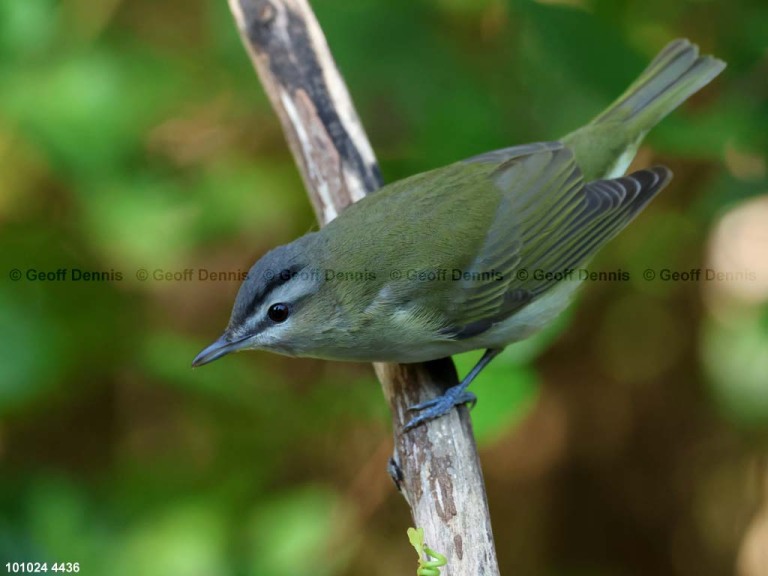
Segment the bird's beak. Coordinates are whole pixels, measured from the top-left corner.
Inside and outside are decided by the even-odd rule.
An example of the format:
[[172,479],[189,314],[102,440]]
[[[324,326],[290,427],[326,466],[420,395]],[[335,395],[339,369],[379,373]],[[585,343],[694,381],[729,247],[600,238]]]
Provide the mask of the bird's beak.
[[192,367],[198,367],[209,363],[220,358],[225,355],[242,349],[245,347],[248,337],[234,342],[227,341],[226,334],[201,351],[195,358],[192,363]]

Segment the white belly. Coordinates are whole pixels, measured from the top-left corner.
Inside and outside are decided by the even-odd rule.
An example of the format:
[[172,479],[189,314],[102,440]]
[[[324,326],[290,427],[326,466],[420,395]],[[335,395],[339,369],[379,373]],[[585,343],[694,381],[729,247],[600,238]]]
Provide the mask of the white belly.
[[547,293],[504,321],[495,325],[485,332],[474,337],[462,340],[443,340],[428,342],[414,346],[393,347],[385,352],[387,357],[373,360],[403,363],[422,362],[473,350],[504,347],[515,342],[525,339],[549,325],[556,317],[568,307],[575,291],[582,282],[578,280],[561,282]]

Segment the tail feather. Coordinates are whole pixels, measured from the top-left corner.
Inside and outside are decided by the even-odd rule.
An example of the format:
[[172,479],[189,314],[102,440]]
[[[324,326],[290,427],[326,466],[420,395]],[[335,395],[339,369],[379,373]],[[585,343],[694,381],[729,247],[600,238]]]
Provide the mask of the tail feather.
[[649,130],[688,98],[715,78],[725,68],[725,63],[711,56],[699,56],[698,47],[685,39],[678,39],[668,44],[656,57],[633,84],[612,104],[588,124],[560,139],[572,149],[586,180],[621,176],[630,164],[642,139]]
[[646,132],[683,102],[717,76],[726,67],[724,62],[711,56],[699,56],[698,46],[685,39],[678,39],[668,44],[656,57],[633,84],[612,105],[593,120],[592,124],[607,122],[625,122],[642,134]]

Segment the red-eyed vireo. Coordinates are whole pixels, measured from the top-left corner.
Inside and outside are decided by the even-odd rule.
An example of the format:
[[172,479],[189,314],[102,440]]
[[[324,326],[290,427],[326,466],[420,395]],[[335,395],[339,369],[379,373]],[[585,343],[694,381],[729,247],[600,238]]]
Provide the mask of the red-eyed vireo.
[[673,174],[663,166],[644,169],[622,177],[644,136],[655,124],[720,73],[726,64],[710,56],[700,57],[696,46],[683,39],[671,42],[618,100],[591,122],[558,141],[523,145],[490,152],[390,184],[351,206],[325,227],[269,252],[251,268],[237,296],[225,334],[195,357],[192,366],[200,366],[236,350],[261,349],[289,355],[351,361],[411,363],[426,361],[480,348],[487,351],[462,382],[440,397],[411,408],[421,411],[405,428],[442,415],[456,405],[476,400],[466,387],[503,348],[542,329],[567,307],[580,278],[566,273],[583,265],[608,241],[624,228],[667,183]]

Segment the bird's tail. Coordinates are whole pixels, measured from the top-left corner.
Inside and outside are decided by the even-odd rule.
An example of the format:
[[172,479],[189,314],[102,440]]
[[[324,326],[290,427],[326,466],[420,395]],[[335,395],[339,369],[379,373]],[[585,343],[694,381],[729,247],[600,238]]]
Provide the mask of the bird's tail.
[[622,122],[632,131],[641,136],[686,100],[716,77],[726,67],[724,62],[711,56],[699,56],[698,46],[685,39],[678,39],[669,43],[655,58],[632,85],[610,106],[593,120],[591,124]]

